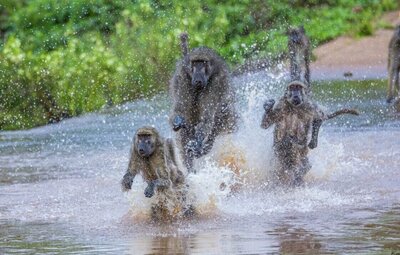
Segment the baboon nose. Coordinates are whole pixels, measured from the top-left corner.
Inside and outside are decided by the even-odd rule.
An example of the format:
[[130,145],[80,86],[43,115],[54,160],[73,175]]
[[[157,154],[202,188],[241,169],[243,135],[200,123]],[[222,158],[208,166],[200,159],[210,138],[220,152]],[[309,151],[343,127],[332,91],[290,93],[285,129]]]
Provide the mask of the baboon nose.
[[294,97],[293,99],[293,103],[296,105],[300,104],[300,98],[298,97]]

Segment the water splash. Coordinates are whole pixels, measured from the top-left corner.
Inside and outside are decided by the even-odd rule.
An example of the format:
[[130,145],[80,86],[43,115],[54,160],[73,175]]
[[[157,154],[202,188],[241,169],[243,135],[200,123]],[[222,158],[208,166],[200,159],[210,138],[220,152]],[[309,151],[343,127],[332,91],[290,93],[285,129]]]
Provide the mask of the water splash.
[[[259,73],[246,80],[246,75],[235,82],[240,99],[237,106],[241,113],[239,127],[236,133],[218,137],[210,153],[206,156],[195,161],[196,174],[189,174],[186,179],[189,186],[188,199],[189,203],[194,205],[201,217],[206,217],[218,215],[232,215],[230,216],[276,213],[280,213],[292,210],[304,212],[320,206],[336,206],[350,203],[351,199],[338,193],[328,191],[314,185],[328,181],[331,175],[349,166],[343,161],[344,149],[342,144],[332,144],[322,136],[318,148],[310,151],[310,161],[313,167],[306,177],[307,187],[289,190],[282,190],[271,185],[271,177],[274,169],[273,140],[273,127],[267,130],[261,129],[260,125],[263,112],[262,104],[266,99],[279,98],[283,93],[283,79],[282,72],[278,72],[275,76],[270,73]],[[137,181],[129,197],[131,208],[131,213],[138,218],[148,217],[151,204],[150,200],[145,198],[143,194],[145,187],[142,180]],[[325,157],[327,152],[330,157]]]

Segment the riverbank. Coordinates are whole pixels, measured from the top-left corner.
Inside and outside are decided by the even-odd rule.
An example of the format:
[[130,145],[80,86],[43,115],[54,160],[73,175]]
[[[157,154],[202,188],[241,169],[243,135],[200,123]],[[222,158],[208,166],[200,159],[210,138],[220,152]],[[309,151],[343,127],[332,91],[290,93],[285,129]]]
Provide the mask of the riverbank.
[[[313,80],[337,80],[350,79],[354,80],[375,79],[387,79],[387,64],[388,48],[389,42],[393,34],[393,29],[379,29],[371,36],[359,38],[354,38],[347,36],[342,36],[338,38],[320,46],[312,51],[316,59],[311,66]],[[394,11],[386,14],[382,17],[381,22],[393,27],[400,24],[400,15],[399,11]]]

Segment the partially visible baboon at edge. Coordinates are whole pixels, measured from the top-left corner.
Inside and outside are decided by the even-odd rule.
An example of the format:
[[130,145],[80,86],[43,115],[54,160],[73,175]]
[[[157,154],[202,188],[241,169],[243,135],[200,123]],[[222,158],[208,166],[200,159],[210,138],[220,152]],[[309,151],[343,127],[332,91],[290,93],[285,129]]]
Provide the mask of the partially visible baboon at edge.
[[[306,92],[307,86],[303,83],[299,81],[294,81],[288,84],[285,94],[276,105],[274,100],[267,101],[264,105],[265,112],[261,123],[261,127],[266,129],[275,123],[273,146],[278,165],[275,174],[277,181],[283,184],[291,186],[302,185],[305,174],[312,168],[308,158],[308,148],[313,149],[317,147],[319,129],[323,121],[345,113],[358,115],[357,110],[343,109],[331,114],[327,114],[309,99]],[[310,142],[308,140],[311,135]]]
[[170,82],[170,92],[173,104],[170,120],[173,130],[178,132],[177,135],[178,144],[186,166],[191,172],[193,165],[193,159],[198,158],[208,153],[211,149],[215,139],[219,134],[233,132],[236,126],[237,116],[234,106],[234,92],[230,83],[230,75],[225,61],[212,49],[205,47],[201,47],[195,48],[189,51],[187,33],[181,35],[181,46],[183,59],[177,63],[176,71]]
[[148,184],[144,192],[145,196],[149,198],[156,196],[151,208],[151,215],[153,220],[169,220],[174,218],[178,212],[183,216],[193,213],[193,209],[186,202],[186,188],[184,175],[179,166],[172,140],[168,139],[164,140],[159,134],[155,128],[149,127],[143,127],[138,129],[134,137],[131,151],[131,155],[127,171],[121,182],[123,191],[131,190],[133,180],[137,174],[141,174],[143,178]]
[[288,45],[290,65],[290,81],[301,81],[301,73],[304,72],[304,77],[303,81],[308,87],[309,90],[311,85],[310,82],[310,66],[309,68],[310,62],[310,42],[308,37],[306,36],[304,27],[302,26],[297,28],[293,28],[289,29],[287,33],[288,37]]
[[398,25],[395,30],[389,44],[388,69],[389,78],[388,79],[387,102],[390,103],[394,100],[396,96],[399,96],[400,90],[399,76],[400,68],[400,25]]

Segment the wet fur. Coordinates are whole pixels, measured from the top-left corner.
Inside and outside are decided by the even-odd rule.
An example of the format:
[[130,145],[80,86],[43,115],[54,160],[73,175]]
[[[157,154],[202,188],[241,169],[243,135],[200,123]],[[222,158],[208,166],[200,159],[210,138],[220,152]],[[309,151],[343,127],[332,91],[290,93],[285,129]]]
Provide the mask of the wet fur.
[[[172,126],[174,127],[174,119],[179,115],[185,122],[185,127],[181,128],[177,131],[177,142],[186,166],[190,171],[192,168],[192,162],[194,157],[200,157],[206,154],[210,151],[217,136],[222,133],[235,131],[237,116],[234,106],[235,100],[234,92],[231,86],[230,75],[228,68],[224,60],[212,49],[205,47],[201,47],[195,48],[190,51],[187,45],[187,35],[181,35],[181,44],[183,59],[177,63],[176,70],[170,82],[170,93],[173,104],[170,120]],[[201,89],[196,88],[191,85],[191,63],[195,61],[207,61],[210,65],[210,75],[207,85]],[[193,145],[197,143],[197,149],[195,153],[189,152]]]
[[265,111],[261,124],[262,128],[266,129],[275,123],[273,147],[275,156],[278,164],[275,173],[275,179],[280,183],[287,186],[297,186],[302,184],[305,175],[311,168],[308,158],[309,149],[317,148],[319,129],[323,121],[330,119],[345,113],[359,115],[356,110],[343,109],[331,114],[327,114],[308,98],[305,91],[306,86],[304,84],[303,95],[303,102],[300,106],[295,106],[290,102],[289,87],[286,91],[285,95],[279,100],[277,104],[272,100],[269,101],[264,105]]
[[[137,174],[141,174],[142,178],[148,185],[145,191],[146,196],[150,196],[150,189],[153,189],[155,198],[151,208],[151,215],[153,220],[167,220],[173,218],[175,211],[184,211],[192,210],[190,206],[186,205],[186,187],[184,175],[182,171],[179,167],[178,160],[176,156],[173,143],[171,139],[164,140],[159,134],[155,128],[149,127],[142,127],[136,131],[131,150],[131,156],[129,162],[128,168],[121,182],[123,191],[130,190],[133,180]],[[137,137],[141,134],[149,134],[154,138],[155,146],[154,152],[148,157],[143,157],[138,153],[137,146]]]

